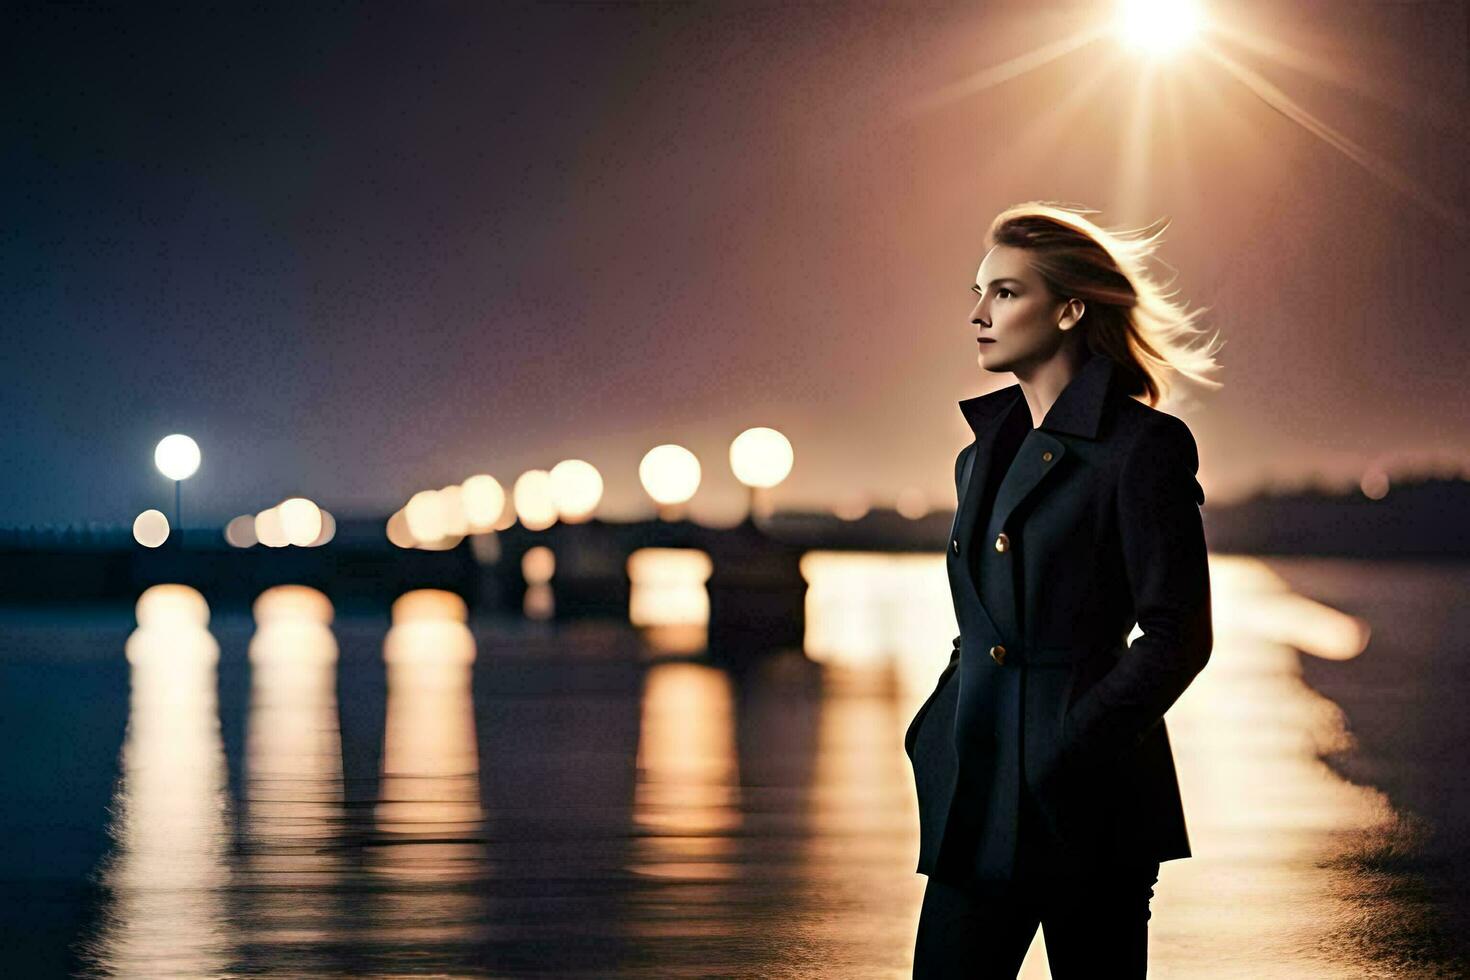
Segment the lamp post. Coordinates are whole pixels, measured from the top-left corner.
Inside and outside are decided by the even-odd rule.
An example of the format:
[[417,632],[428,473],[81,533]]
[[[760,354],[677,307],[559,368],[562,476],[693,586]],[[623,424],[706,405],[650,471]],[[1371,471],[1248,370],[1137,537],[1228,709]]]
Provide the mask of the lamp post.
[[179,535],[179,548],[183,547],[184,532],[181,517],[181,482],[196,473],[201,461],[201,452],[196,442],[189,436],[176,433],[167,436],[158,443],[154,453],[154,463],[160,472],[175,483],[175,522]]

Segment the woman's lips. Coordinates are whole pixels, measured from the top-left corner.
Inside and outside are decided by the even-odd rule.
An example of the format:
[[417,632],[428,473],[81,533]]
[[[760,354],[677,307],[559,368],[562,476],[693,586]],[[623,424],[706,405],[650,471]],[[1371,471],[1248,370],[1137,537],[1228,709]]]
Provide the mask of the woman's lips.
[[982,345],[986,344],[995,343],[995,339],[981,338],[977,338],[977,343]]

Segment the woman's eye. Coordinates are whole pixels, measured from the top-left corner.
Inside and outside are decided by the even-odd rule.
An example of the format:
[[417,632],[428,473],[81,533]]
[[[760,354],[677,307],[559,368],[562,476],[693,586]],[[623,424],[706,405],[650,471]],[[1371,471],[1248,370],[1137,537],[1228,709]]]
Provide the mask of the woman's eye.
[[1007,289],[1002,287],[997,292],[1001,295],[1007,295],[1011,294],[1011,291]]

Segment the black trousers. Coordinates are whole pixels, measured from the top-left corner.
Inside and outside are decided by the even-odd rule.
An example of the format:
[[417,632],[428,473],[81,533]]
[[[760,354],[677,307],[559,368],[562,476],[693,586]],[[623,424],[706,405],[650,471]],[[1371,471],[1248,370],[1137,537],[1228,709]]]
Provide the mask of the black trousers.
[[1123,979],[1147,977],[1147,924],[1151,914],[1150,903],[1160,870],[1157,861],[1131,866],[1063,868],[1050,858],[1054,852],[1039,826],[1034,808],[1024,803],[1015,879],[1002,890],[982,888],[930,876],[924,895],[915,944],[913,977],[917,980],[942,980],[946,978],[1015,978],[1039,926],[1042,930],[1053,980],[1104,977]]

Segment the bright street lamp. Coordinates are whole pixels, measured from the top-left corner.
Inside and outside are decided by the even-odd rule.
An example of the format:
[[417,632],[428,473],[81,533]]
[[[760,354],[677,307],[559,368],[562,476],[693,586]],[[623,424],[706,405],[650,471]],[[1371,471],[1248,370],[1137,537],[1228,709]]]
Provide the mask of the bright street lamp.
[[201,462],[201,452],[196,442],[190,436],[175,433],[167,436],[157,444],[154,454],[155,465],[162,474],[175,482],[176,500],[175,524],[179,530],[181,547],[183,536],[183,527],[181,519],[181,483],[196,472]]
[[701,467],[697,458],[691,451],[677,444],[661,444],[649,450],[639,463],[639,478],[645,492],[656,502],[660,519],[668,519],[680,513],[683,505],[691,499],[701,482]]
[[770,427],[753,427],[742,432],[732,441],[729,451],[730,464],[737,479],[749,488],[749,519],[753,520],[764,502],[759,493],[774,487],[784,481],[791,471],[794,461],[793,447],[785,435]]
[[1193,0],[1125,0],[1119,6],[1115,27],[1120,40],[1128,46],[1145,54],[1155,56],[1167,56],[1189,45],[1202,31],[1204,18],[1199,4]]

